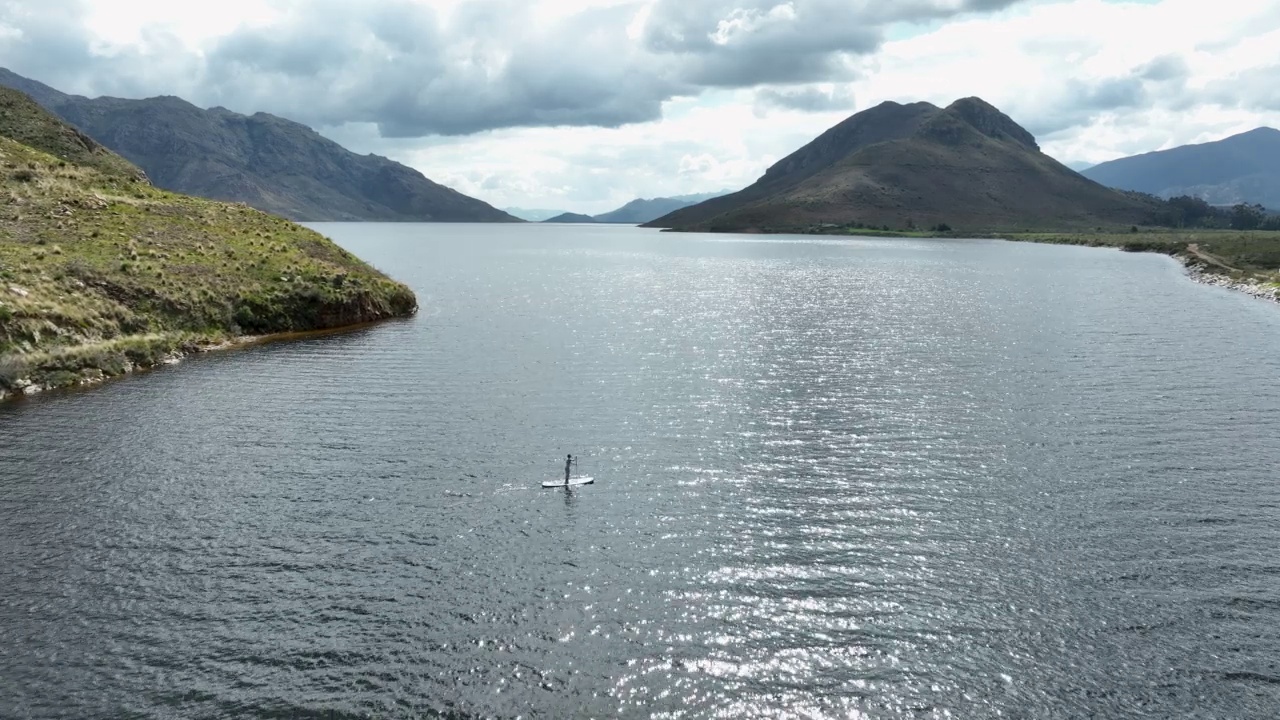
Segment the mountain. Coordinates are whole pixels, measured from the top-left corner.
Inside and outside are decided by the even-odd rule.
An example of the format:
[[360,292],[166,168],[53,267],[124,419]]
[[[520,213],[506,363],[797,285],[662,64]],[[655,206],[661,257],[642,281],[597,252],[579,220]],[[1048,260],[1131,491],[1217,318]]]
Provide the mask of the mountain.
[[93,99],[70,95],[0,68],[0,85],[20,90],[88,136],[142,168],[154,184],[168,190],[224,201],[243,202],[258,209],[298,221],[372,220],[387,221],[520,222],[516,218],[489,205],[431,181],[414,169],[376,155],[357,155],[299,123],[261,112],[248,117],[222,108],[202,109],[174,96],[135,100],[104,97]]
[[246,206],[184,196],[154,188],[139,169],[93,142],[16,90],[0,87],[0,196],[7,198],[0,211],[0,398],[17,393],[29,394],[45,388],[90,383],[242,335],[323,329],[412,314],[418,306],[413,293],[314,231]]
[[945,225],[961,231],[1092,228],[1098,226],[1126,226],[1145,223],[1157,208],[1153,201],[1111,190],[1078,174],[1041,152],[1033,136],[997,109],[978,98],[964,98],[943,109],[928,103],[901,104],[888,102],[852,116],[769,168],[758,181],[745,189],[674,212],[647,224],[654,227],[722,231],[795,231],[819,225],[905,229]]
[[566,212],[554,217],[541,221],[545,223],[555,223],[559,224],[568,223],[593,223],[598,222],[594,217],[570,212]]
[[643,224],[675,211],[725,194],[727,190],[721,192],[647,199],[636,199],[615,210],[594,216],[595,222],[606,223]]
[[518,208],[505,208],[506,211],[523,219],[536,222],[563,223],[593,223],[638,224],[646,223],[671,212],[724,194],[728,191],[719,192],[647,199],[636,199],[615,210],[593,216],[576,213],[553,210],[533,210]]
[[536,209],[512,207],[503,207],[503,211],[519,219],[531,222],[540,222],[564,213],[564,210],[554,209]]
[[1182,146],[1101,163],[1083,172],[1085,176],[1110,187],[1144,192],[1167,198],[1182,195],[1197,197],[1216,205],[1233,205],[1239,203],[1260,204],[1270,207],[1280,207],[1280,130],[1264,127],[1213,142]]

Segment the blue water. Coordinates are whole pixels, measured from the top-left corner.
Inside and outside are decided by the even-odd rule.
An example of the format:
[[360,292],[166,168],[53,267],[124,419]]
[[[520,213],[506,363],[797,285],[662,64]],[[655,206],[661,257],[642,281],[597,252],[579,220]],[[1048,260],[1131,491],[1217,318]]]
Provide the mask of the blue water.
[[[417,291],[420,315],[356,332],[201,356],[175,367],[0,408],[0,717],[498,717],[1275,718],[1280,709],[1280,307],[1189,281],[1172,259],[1105,250],[981,241],[779,238],[661,234],[633,227],[338,225],[315,226]],[[572,451],[598,483],[571,491],[538,489]]]

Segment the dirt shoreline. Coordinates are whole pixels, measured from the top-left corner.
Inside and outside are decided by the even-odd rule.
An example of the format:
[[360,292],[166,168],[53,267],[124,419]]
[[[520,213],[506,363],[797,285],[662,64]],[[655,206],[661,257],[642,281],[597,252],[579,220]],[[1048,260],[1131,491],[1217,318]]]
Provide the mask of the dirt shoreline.
[[157,363],[136,365],[128,362],[121,373],[109,375],[100,372],[87,375],[74,384],[57,386],[36,383],[26,379],[17,381],[14,388],[8,389],[0,388],[0,404],[13,402],[50,392],[83,390],[101,385],[111,380],[165,366],[180,364],[183,360],[194,355],[233,350],[261,345],[301,340],[360,331],[376,325],[405,318],[390,318],[326,329],[305,331],[296,331],[258,335],[243,335],[220,341],[196,341],[193,349],[178,348],[163,356]]
[[1239,279],[1214,271],[1199,258],[1193,255],[1180,255],[1175,258],[1182,262],[1190,279],[1198,283],[1225,288],[1231,290],[1244,293],[1253,297],[1271,302],[1280,303],[1280,287],[1273,283],[1247,278]]

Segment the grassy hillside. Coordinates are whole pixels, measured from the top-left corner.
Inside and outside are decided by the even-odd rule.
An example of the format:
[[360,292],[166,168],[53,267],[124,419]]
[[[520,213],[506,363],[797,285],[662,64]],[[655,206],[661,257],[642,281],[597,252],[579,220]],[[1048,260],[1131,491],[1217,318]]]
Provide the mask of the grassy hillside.
[[[168,356],[244,335],[325,329],[411,314],[417,309],[414,294],[313,231],[244,206],[191,198],[153,188],[118,158],[98,158],[94,168],[77,165],[4,136],[14,128],[0,122],[0,330],[0,396],[32,387],[55,387],[84,383],[160,362]],[[47,126],[25,136],[56,151],[63,136]],[[44,123],[62,124],[47,116]]]
[[21,92],[0,85],[0,130],[7,137],[19,143],[35,148],[39,148],[65,162],[96,169],[105,175],[145,180],[145,173],[79,131],[63,123],[51,122],[48,113],[30,98]]

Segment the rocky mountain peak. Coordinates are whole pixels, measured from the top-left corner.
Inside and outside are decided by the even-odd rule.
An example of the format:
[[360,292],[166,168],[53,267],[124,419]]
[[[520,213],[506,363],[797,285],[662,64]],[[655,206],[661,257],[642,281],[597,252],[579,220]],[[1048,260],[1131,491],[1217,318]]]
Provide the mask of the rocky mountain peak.
[[985,136],[1000,141],[1010,141],[1035,151],[1041,150],[1033,135],[1019,125],[1008,116],[995,107],[978,97],[967,97],[954,102],[943,111],[943,115],[950,115],[963,121]]

